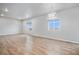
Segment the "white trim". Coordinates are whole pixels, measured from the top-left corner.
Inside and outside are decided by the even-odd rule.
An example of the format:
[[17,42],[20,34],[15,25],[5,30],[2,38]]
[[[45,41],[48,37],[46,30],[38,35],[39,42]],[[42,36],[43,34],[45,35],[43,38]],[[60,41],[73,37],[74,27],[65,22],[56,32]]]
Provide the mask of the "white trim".
[[61,38],[49,37],[48,37],[44,35],[40,35],[32,33],[27,33],[25,34],[29,35],[42,38],[55,40],[66,42],[74,43],[75,44],[79,44],[79,42],[72,41],[63,39]]
[[4,35],[0,35],[0,37],[8,36],[17,35],[30,35],[35,37],[39,37],[42,38],[55,40],[59,41],[68,42],[75,44],[79,44],[79,42],[72,41],[59,38],[52,37],[48,37],[44,35],[40,35],[31,33],[18,33],[14,34],[10,34]]

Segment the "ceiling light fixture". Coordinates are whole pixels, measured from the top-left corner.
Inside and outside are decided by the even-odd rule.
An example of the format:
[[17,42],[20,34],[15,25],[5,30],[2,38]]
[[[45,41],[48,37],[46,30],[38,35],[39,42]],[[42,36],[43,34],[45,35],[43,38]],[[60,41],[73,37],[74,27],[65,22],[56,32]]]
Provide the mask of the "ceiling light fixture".
[[8,9],[6,8],[3,10],[6,12],[8,12]]
[[0,10],[0,16],[4,16],[4,13],[5,15],[8,11],[8,9],[7,8],[3,8],[1,9]]
[[0,14],[2,16],[4,16],[4,14]]
[[57,18],[56,16],[56,12],[54,12],[49,14],[48,15],[48,19],[52,19]]

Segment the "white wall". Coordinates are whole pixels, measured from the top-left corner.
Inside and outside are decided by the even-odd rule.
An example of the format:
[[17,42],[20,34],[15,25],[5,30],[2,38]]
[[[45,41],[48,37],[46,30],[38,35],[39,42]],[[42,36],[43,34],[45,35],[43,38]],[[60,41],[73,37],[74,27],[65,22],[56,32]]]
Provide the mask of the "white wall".
[[40,35],[44,35],[47,34],[48,29],[47,24],[48,26],[47,22],[48,20],[47,19],[47,15],[39,17],[37,17],[37,18],[32,20],[32,26],[33,28],[32,33],[36,33]]
[[48,25],[47,20],[47,16],[44,16],[38,17],[34,19],[32,19],[33,23],[33,28],[32,32],[33,34],[42,35],[48,37],[50,37],[60,39],[71,41],[79,42],[79,8],[74,8],[76,9],[72,8],[74,9],[68,9],[70,10],[63,11],[59,13],[57,13],[57,17],[60,19],[61,24],[61,28],[57,31],[51,31],[53,32],[48,31],[47,23]]
[[19,30],[20,26],[19,28],[20,24],[19,21],[18,21],[11,19],[6,19],[8,18],[4,19],[6,18],[0,18],[0,35],[4,35],[13,34],[19,33]]

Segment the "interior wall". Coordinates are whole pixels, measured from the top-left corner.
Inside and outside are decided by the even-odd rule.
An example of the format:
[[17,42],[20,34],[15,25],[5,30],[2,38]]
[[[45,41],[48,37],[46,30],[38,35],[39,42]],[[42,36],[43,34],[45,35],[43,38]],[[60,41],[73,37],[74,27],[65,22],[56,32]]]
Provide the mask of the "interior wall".
[[0,35],[6,35],[11,34],[15,34],[19,33],[20,24],[19,21],[13,19],[1,18],[0,19]]
[[47,30],[48,26],[47,28],[48,23],[47,25],[48,18],[47,20],[47,15],[39,17],[38,17],[34,19],[32,19],[32,29],[33,27],[32,32],[33,34],[36,33],[40,35],[44,35],[47,34],[48,28]]
[[47,23],[48,25],[47,20],[47,16],[46,15],[44,16],[38,17],[34,19],[32,19],[32,26],[33,24],[32,28],[33,26],[31,34],[32,33],[33,34],[40,35],[53,38],[66,40],[71,41],[79,42],[79,25],[78,27],[79,23],[79,8],[74,8],[72,9],[71,9],[57,13],[57,17],[58,17],[61,23],[60,29],[57,31],[48,31],[48,28]]

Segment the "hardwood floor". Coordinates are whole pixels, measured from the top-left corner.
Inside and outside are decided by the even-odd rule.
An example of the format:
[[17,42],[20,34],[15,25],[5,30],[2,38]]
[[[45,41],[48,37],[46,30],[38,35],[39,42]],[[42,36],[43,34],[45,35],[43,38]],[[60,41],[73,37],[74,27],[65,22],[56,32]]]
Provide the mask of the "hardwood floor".
[[[74,55],[74,54],[79,54],[79,45],[78,44],[69,43],[69,42],[63,42],[64,41],[50,40],[50,39],[43,39],[38,37],[36,38],[35,36],[34,45],[33,45],[34,47],[33,47],[33,54],[35,52],[35,54],[49,54],[49,55],[71,55],[72,54]],[[35,52],[35,51],[38,51],[38,52]],[[39,53],[40,52],[40,53]],[[43,53],[44,52],[44,53]]]
[[32,37],[34,36],[24,35],[11,35],[9,36],[0,36],[0,55],[79,55],[79,44],[76,44],[68,42],[61,41],[48,39],[40,37],[34,37],[36,36]]

